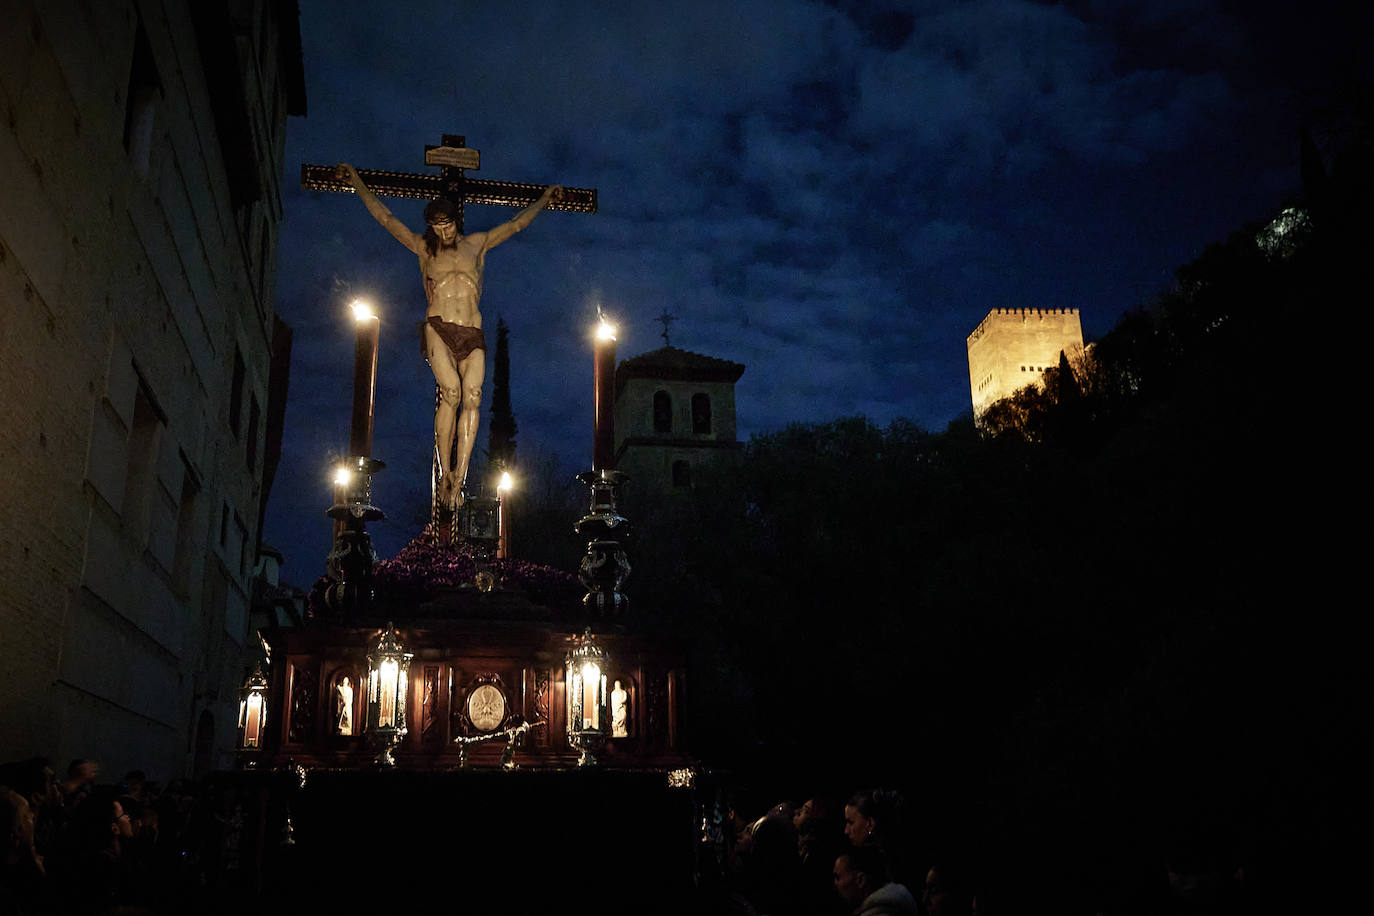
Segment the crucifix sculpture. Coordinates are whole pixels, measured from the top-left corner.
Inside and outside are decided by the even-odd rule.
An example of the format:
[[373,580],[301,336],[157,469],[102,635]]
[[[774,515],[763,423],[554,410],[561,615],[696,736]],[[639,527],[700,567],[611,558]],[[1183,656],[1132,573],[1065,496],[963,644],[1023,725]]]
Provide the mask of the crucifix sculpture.
[[[480,168],[480,152],[465,147],[465,137],[444,134],[442,146],[426,146],[425,164],[440,166],[439,175],[356,169],[347,163],[336,166],[302,165],[302,189],[358,193],[374,218],[419,259],[428,308],[423,326],[424,350],[436,380],[434,482],[434,512],[451,511],[463,502],[463,488],[479,421],[486,348],[479,305],[486,252],[526,227],[542,209],[590,213],[597,210],[597,190],[466,178],[465,170]],[[473,203],[524,207],[514,218],[487,231],[464,234],[464,205]],[[428,229],[422,235],[409,230],[377,197],[432,198],[424,213]]]

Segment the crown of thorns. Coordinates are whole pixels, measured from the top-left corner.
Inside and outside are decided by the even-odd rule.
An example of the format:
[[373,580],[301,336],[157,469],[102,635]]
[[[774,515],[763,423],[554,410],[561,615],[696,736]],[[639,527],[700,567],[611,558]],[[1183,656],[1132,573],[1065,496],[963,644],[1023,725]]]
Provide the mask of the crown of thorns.
[[424,218],[427,224],[432,225],[437,222],[448,220],[455,220],[457,211],[455,206],[448,200],[444,198],[439,198],[430,202],[426,207],[424,213]]

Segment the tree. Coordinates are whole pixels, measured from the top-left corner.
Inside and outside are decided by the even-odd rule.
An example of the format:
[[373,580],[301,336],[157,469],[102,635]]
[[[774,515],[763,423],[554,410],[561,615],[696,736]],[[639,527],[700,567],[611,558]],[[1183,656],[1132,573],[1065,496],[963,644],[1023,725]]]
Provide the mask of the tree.
[[492,406],[489,426],[488,459],[491,469],[497,472],[511,468],[515,463],[517,425],[513,415],[510,392],[509,330],[502,318],[498,317],[497,337],[494,361]]

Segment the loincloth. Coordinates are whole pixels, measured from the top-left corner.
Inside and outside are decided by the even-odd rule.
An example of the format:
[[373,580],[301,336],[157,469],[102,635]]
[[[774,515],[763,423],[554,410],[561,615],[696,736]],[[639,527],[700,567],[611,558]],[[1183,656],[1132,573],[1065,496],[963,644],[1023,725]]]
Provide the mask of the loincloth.
[[486,350],[485,336],[482,328],[460,325],[445,321],[437,316],[429,316],[426,321],[420,323],[422,355],[428,358],[427,340],[424,331],[426,327],[433,328],[454,358],[455,363],[460,363],[476,350]]

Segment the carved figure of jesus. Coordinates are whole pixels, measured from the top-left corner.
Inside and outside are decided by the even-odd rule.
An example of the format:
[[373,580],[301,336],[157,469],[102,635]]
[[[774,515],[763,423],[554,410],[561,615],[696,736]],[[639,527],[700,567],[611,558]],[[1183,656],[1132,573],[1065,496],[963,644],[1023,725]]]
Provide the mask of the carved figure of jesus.
[[[562,199],[563,187],[556,185],[548,187],[540,198],[510,220],[490,230],[462,235],[457,233],[454,204],[442,198],[432,201],[425,209],[426,232],[422,235],[412,232],[365,186],[354,166],[343,162],[337,169],[338,178],[349,182],[377,221],[418,258],[427,305],[423,347],[439,388],[439,401],[434,418],[435,444],[440,473],[439,498],[453,509],[462,503],[462,492],[479,423],[486,348],[479,308],[486,253],[528,226],[549,201]],[[452,468],[449,459],[457,437],[457,449]]]

